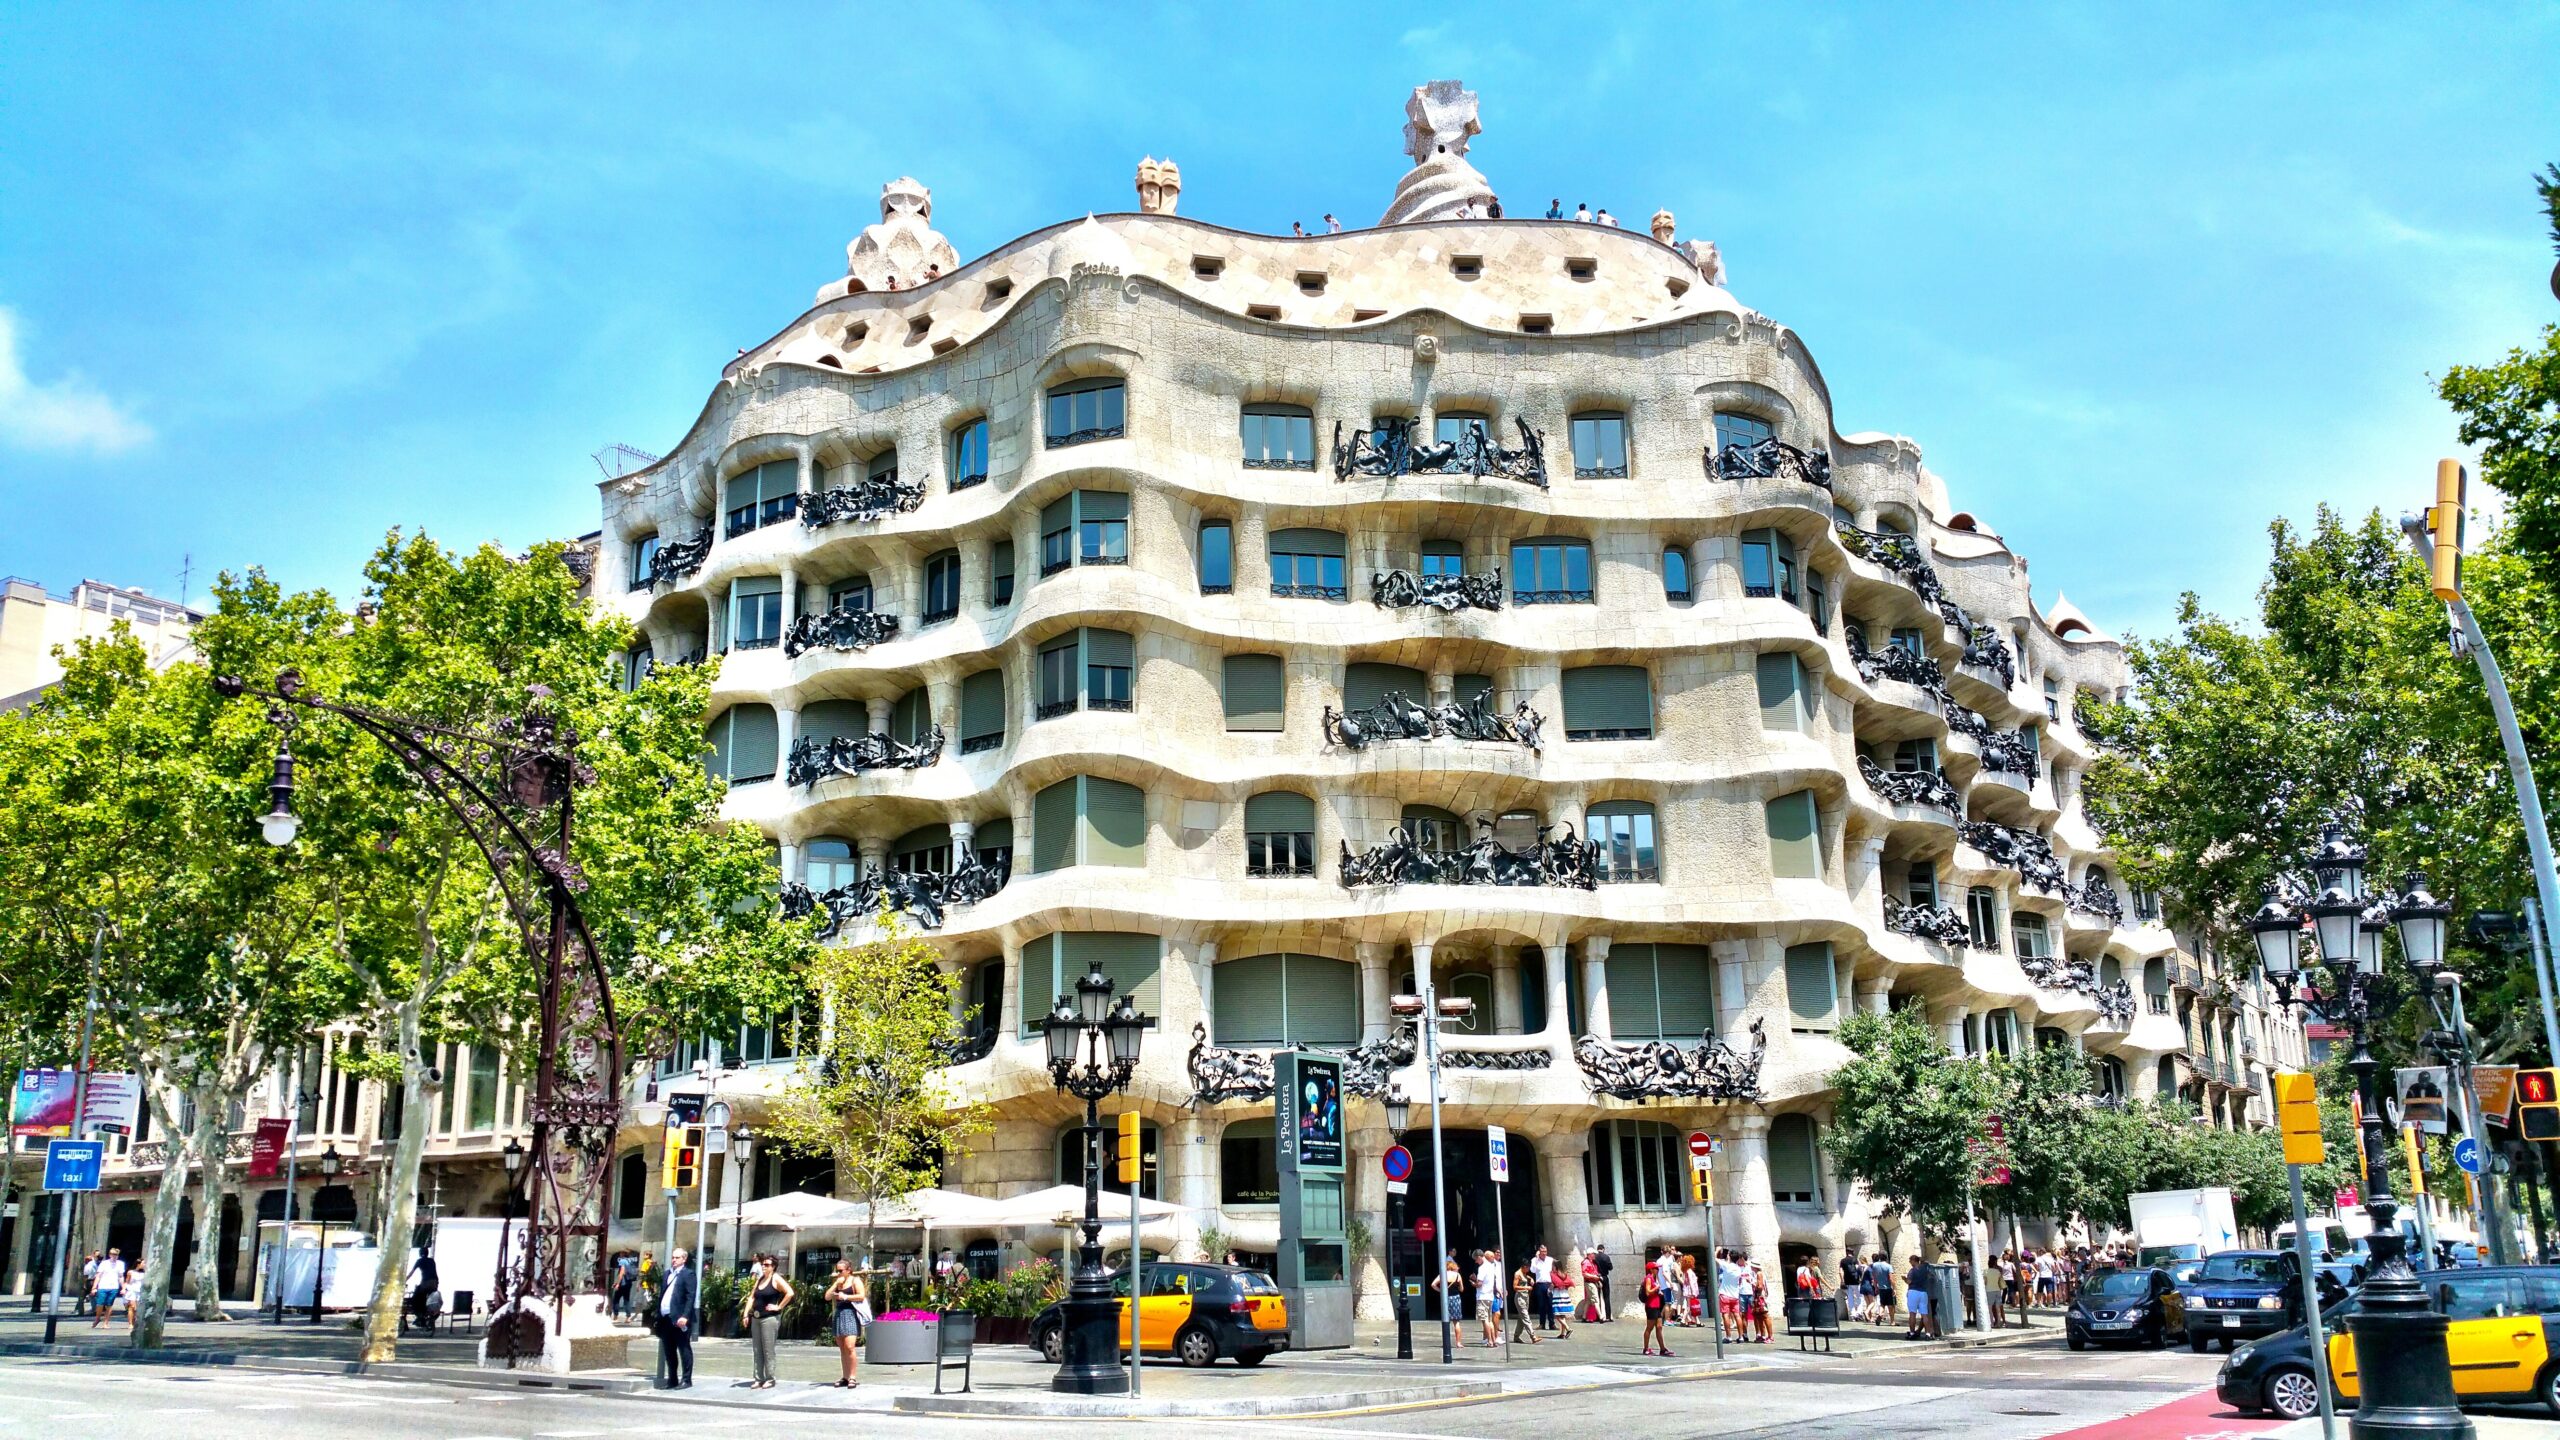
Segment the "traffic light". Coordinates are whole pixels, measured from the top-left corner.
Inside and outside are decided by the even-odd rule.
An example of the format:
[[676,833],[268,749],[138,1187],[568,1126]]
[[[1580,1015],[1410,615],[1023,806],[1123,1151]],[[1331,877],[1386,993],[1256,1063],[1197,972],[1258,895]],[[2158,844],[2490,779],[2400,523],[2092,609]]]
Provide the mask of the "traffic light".
[[2438,599],[2450,602],[2461,598],[2461,564],[2464,535],[2467,470],[2452,458],[2438,461],[2436,502],[2427,512],[2432,548],[2430,567],[2431,590]]
[[2322,1118],[2317,1104],[2315,1078],[2307,1073],[2289,1072],[2273,1075],[2279,1129],[2282,1137],[2285,1163],[2290,1164],[2320,1164],[2325,1158],[2325,1147],[2322,1135]]
[[1692,1166],[1692,1202],[1703,1205],[1714,1203],[1713,1171],[1708,1166]]
[[2525,1140],[2560,1140],[2560,1076],[2552,1068],[2520,1070],[2516,1077],[2516,1098],[2519,1109],[2519,1132]]
[[1118,1117],[1117,1140],[1117,1182],[1124,1186],[1135,1185],[1140,1180],[1141,1162],[1141,1140],[1140,1117],[1136,1110],[1122,1112]]
[[662,1173],[663,1188],[670,1192],[693,1188],[699,1180],[704,1131],[698,1126],[686,1126],[668,1130]]

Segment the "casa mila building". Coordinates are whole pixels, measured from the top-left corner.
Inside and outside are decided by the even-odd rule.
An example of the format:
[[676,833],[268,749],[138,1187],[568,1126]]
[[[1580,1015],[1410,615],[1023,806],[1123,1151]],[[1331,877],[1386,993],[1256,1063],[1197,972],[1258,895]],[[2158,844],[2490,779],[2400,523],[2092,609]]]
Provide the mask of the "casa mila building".
[[[962,260],[935,229],[926,189],[899,179],[810,309],[730,364],[673,454],[605,485],[598,595],[645,637],[631,666],[716,660],[709,762],[731,782],[727,813],[773,838],[787,906],[825,914],[833,944],[864,940],[884,902],[940,948],[973,1015],[951,1084],[994,1105],[996,1128],[947,1160],[946,1186],[998,1198],[1081,1179],[1080,1105],[1052,1088],[1037,1022],[1095,964],[1156,1020],[1126,1098],[1144,1113],[1147,1192],[1180,1207],[1162,1247],[1269,1255],[1278,1245],[1271,1057],[1294,1046],[1348,1056],[1351,1207],[1388,1232],[1378,1154],[1400,1137],[1418,1157],[1413,1214],[1430,1211],[1429,1078],[1391,998],[1423,988],[1474,1002],[1442,1041],[1444,1234],[1459,1247],[1513,1245],[1700,1243],[1684,1137],[1714,1134],[1719,1235],[1779,1268],[1800,1254],[1914,1247],[1822,1153],[1844,1016],[1914,1006],[1960,1057],[2050,1043],[2084,1051],[2108,1096],[2185,1092],[2218,1124],[2256,1120],[2264,1074],[2302,1044],[2198,959],[2118,879],[2078,800],[2092,750],[2074,712],[2126,683],[2120,647],[2064,602],[2033,602],[2024,563],[1898,436],[1851,429],[1802,337],[1735,298],[1712,243],[1593,224],[1487,214],[1493,192],[1468,159],[1475,97],[1442,81],[1415,90],[1404,135],[1412,165],[1376,226],[1291,239],[1180,218],[1178,166],[1145,160],[1134,213],[1086,215]],[[702,1071],[747,1114],[789,1074],[780,1025],[668,1057],[667,1089]],[[782,1159],[710,1192],[718,1207],[795,1182]],[[621,1210],[630,1239],[657,1239],[653,1192]],[[1510,1183],[1489,1183],[1486,1126],[1508,1130]],[[1004,1256],[995,1235],[951,1237],[983,1269]],[[1382,1097],[1409,1098],[1418,1129],[1391,1136]],[[1363,1311],[1384,1311],[1376,1256],[1363,1261]]]

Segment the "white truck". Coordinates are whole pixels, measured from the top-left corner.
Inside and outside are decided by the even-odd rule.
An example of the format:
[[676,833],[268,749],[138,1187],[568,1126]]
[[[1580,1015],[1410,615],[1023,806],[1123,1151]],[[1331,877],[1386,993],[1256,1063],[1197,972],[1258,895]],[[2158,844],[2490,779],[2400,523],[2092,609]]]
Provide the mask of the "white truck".
[[2131,1194],[2128,1201],[2139,1264],[2172,1267],[2240,1246],[2230,1188],[2216,1187]]

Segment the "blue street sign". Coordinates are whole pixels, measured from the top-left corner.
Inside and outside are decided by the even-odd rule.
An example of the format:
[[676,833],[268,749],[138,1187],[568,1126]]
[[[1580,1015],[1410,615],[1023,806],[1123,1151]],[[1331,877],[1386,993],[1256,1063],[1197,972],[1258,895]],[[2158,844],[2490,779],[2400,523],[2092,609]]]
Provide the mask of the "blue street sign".
[[48,1141],[43,1186],[47,1191],[76,1191],[89,1192],[99,1190],[104,1146],[104,1142],[55,1138]]
[[2456,1142],[2453,1153],[2457,1167],[2474,1176],[2482,1175],[2484,1168],[2483,1158],[2480,1145],[2475,1137],[2465,1136]]
[[1390,1181],[1401,1182],[1409,1179],[1413,1166],[1413,1156],[1404,1146],[1393,1146],[1383,1153],[1381,1163],[1385,1178]]

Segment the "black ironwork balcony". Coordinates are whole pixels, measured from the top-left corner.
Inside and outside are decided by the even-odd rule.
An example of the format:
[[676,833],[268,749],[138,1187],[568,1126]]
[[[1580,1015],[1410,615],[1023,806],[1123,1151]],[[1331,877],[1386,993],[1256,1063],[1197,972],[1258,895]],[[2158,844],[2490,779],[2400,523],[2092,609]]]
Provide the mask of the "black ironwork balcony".
[[1514,591],[1513,603],[1521,606],[1576,603],[1585,604],[1594,603],[1594,592],[1588,589],[1535,589]]
[[1600,884],[1641,884],[1658,883],[1660,879],[1660,869],[1658,865],[1618,865],[1608,862],[1604,855],[1598,877]]
[[982,1017],[978,1023],[980,1028],[950,1041],[937,1044],[937,1058],[943,1066],[955,1066],[969,1063],[985,1058],[993,1052],[997,1037],[989,1020]]
[[1274,583],[1270,586],[1270,594],[1275,598],[1314,599],[1341,602],[1347,600],[1347,587],[1314,583]]
[[[1195,1022],[1186,1071],[1194,1088],[1193,1107],[1236,1101],[1266,1101],[1274,1097],[1275,1079],[1272,1052],[1212,1046],[1205,1023]],[[1349,1094],[1374,1099],[1385,1098],[1391,1073],[1412,1063],[1418,1054],[1418,1035],[1412,1026],[1398,1023],[1386,1036],[1351,1047],[1300,1045],[1298,1049],[1343,1059],[1343,1088]]]
[[1891,531],[1863,529],[1843,522],[1835,525],[1842,543],[1851,553],[1871,561],[1903,578],[1923,601],[1935,609],[1946,603],[1945,591],[1920,542],[1914,537]]
[[847,926],[892,911],[905,913],[923,930],[941,929],[947,910],[974,903],[998,893],[1009,880],[1009,854],[984,863],[974,850],[963,852],[961,862],[949,872],[931,871],[867,870],[851,883],[819,894],[797,881],[782,885],[780,895],[783,918],[796,919],[815,914],[821,916],[820,938],[833,939]]
[[651,558],[647,581],[652,586],[679,580],[699,572],[713,545],[713,529],[706,526],[690,540],[662,542]]
[[2102,1014],[2109,1001],[2105,998],[2112,992],[2120,992],[2123,1012],[2129,1022],[2132,1005],[2130,987],[2122,981],[2115,982],[2112,987],[2102,984],[2092,961],[2061,956],[2020,956],[2018,962],[2021,970],[2032,984],[2040,988],[2079,994],[2101,1002]]
[[1085,704],[1087,709],[1100,712],[1130,713],[1134,704],[1132,697],[1122,696],[1089,695],[1086,699]]
[[955,492],[985,483],[989,477],[986,471],[980,470],[952,478],[948,484],[948,489]]
[[1942,772],[1934,769],[1888,770],[1870,758],[1861,755],[1858,762],[1860,773],[1872,791],[1889,803],[1935,807],[1957,817],[1962,813],[1962,798]]
[[1502,572],[1499,567],[1484,573],[1421,575],[1409,570],[1390,570],[1371,574],[1371,600],[1378,608],[1404,608],[1427,607],[1448,614],[1465,607],[1497,612],[1502,608],[1503,586]]
[[1466,701],[1426,706],[1392,689],[1371,705],[1345,713],[1327,705],[1322,720],[1322,732],[1330,745],[1356,750],[1382,741],[1450,738],[1463,741],[1499,741],[1520,744],[1534,752],[1541,750],[1543,718],[1522,700],[1508,716],[1492,710],[1490,692],[1480,691]]
[[780,642],[778,637],[769,635],[760,636],[742,636],[734,639],[730,647],[733,650],[743,651],[775,648]]
[[1750,1049],[1739,1052],[1711,1033],[1703,1034],[1696,1047],[1685,1048],[1667,1041],[1617,1043],[1586,1034],[1575,1043],[1575,1058],[1593,1094],[1632,1101],[1687,1099],[1755,1101],[1762,1097],[1760,1074],[1767,1047],[1764,1019],[1754,1019],[1750,1027]]
[[1906,904],[1890,894],[1883,897],[1884,925],[1889,931],[1935,941],[1950,947],[1970,948],[1971,931],[1964,917],[1946,906]]
[[1000,748],[1006,738],[1002,732],[993,734],[964,738],[959,747],[959,752],[964,755],[982,753]]
[[1544,1048],[1509,1050],[1442,1048],[1438,1055],[1443,1068],[1488,1071],[1522,1072],[1548,1069],[1552,1063],[1551,1053]]
[[2117,1029],[2129,1028],[2135,1016],[2135,1003],[2132,989],[2127,981],[2120,979],[2111,984],[2101,985],[2095,997],[2101,1023]]
[[787,783],[807,788],[831,777],[888,769],[922,769],[938,763],[945,741],[945,732],[938,724],[928,735],[912,743],[899,741],[886,734],[875,732],[858,736],[841,736],[822,741],[805,735],[796,739],[790,753],[786,773]]
[[1515,416],[1521,445],[1509,450],[1491,440],[1483,421],[1467,421],[1453,441],[1423,442],[1416,438],[1418,423],[1408,416],[1379,419],[1374,427],[1353,432],[1346,438],[1342,421],[1336,421],[1332,464],[1338,481],[1357,476],[1383,478],[1409,474],[1459,475],[1510,479],[1548,488],[1542,434]]
[[2062,862],[2054,855],[2046,838],[2035,832],[1988,821],[1969,820],[1958,823],[1959,838],[1995,863],[2012,868],[2024,884],[2047,894],[2066,895],[2072,892]]
[[1808,452],[1771,437],[1748,446],[1706,447],[1703,457],[1709,479],[1741,480],[1782,478],[1798,480],[1828,490],[1831,486],[1831,461],[1827,452]]
[[1258,470],[1301,471],[1311,472],[1317,467],[1313,455],[1300,456],[1286,454],[1243,457],[1242,468]]
[[927,627],[949,622],[957,618],[960,610],[955,606],[950,608],[930,609],[922,616],[920,627]]
[[2039,752],[2025,729],[2004,733],[1995,731],[1983,715],[1957,703],[1943,700],[1942,707],[1951,730],[1975,739],[1986,770],[2031,777],[2036,771]]
[[1582,479],[1623,479],[1628,477],[1629,469],[1625,464],[1613,465],[1585,466],[1577,464],[1574,472],[1576,477]]
[[1892,680],[1917,686],[1935,697],[1944,691],[1944,673],[1933,660],[1900,645],[1890,644],[1880,649],[1869,649],[1859,630],[1851,629],[1846,641],[1852,661],[1862,679],[1871,684],[1884,680]]
[[860,651],[896,636],[900,621],[894,613],[862,609],[835,609],[798,617],[788,631],[784,646],[786,655],[796,657],[811,649],[823,647],[841,651]]
[[1048,433],[1045,437],[1045,448],[1058,448],[1095,441],[1123,437],[1125,433],[1125,424],[1093,427],[1060,433]]
[[2004,691],[2015,686],[2015,658],[2010,646],[1996,627],[1975,620],[1959,606],[1950,600],[1940,604],[1941,617],[1962,636],[1964,647],[1959,666],[1983,669],[1997,676]]
[[799,515],[803,526],[812,530],[840,523],[870,523],[919,509],[925,498],[924,483],[899,480],[892,472],[813,494]]
[[1249,878],[1312,878],[1317,872],[1312,860],[1296,860],[1275,858],[1257,863],[1249,862],[1245,871]]
[[2084,883],[2071,892],[2067,903],[2070,909],[2104,919],[2112,926],[2120,926],[2123,922],[2122,906],[2118,895],[2111,883],[2103,880],[2091,880]]
[[1492,820],[1478,818],[1479,839],[1461,850],[1439,852],[1423,848],[1409,827],[1398,826],[1388,841],[1356,855],[1341,841],[1340,878],[1345,888],[1395,886],[1410,883],[1596,889],[1599,869],[1599,844],[1579,839],[1570,824],[1541,827],[1538,837],[1514,849],[1494,840]]
[[1074,712],[1080,708],[1080,700],[1076,697],[1069,697],[1064,699],[1041,702],[1035,709],[1035,719],[1042,720],[1053,718]]

